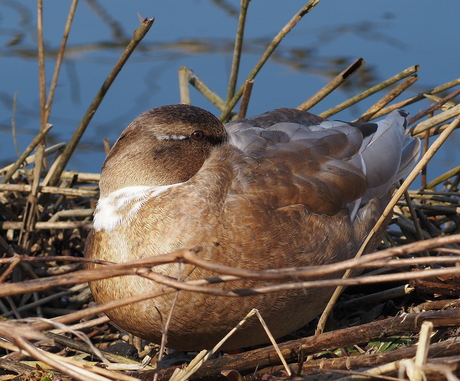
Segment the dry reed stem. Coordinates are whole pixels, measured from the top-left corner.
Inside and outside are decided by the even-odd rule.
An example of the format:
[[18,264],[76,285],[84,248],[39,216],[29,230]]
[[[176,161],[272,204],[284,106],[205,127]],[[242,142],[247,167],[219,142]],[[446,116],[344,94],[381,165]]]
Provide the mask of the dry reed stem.
[[226,99],[228,103],[232,99],[234,95],[237,82],[242,50],[244,35],[244,30],[245,26],[248,7],[250,0],[241,0],[239,18],[238,23],[238,27],[236,35],[232,63],[231,72],[227,92],[227,97]]
[[[422,229],[421,229],[419,221],[416,214],[415,207],[411,199],[407,190],[405,190],[404,193],[404,197],[409,208],[411,219],[415,227],[416,232],[417,236],[420,241],[424,239],[424,237]],[[425,251],[422,255],[429,256],[428,252]]]
[[434,88],[425,93],[419,94],[417,95],[397,103],[382,109],[373,116],[372,119],[375,119],[382,116],[387,114],[396,109],[403,108],[419,101],[427,98],[427,95],[434,94],[447,90],[455,86],[460,85],[460,78],[448,82],[440,86]]
[[17,106],[17,92],[15,92],[13,96],[13,105],[11,123],[12,131],[13,143],[18,156],[18,157],[21,155],[18,143],[17,136],[16,120]]
[[46,127],[45,117],[46,97],[46,90],[45,67],[44,40],[43,39],[43,0],[37,0],[37,35],[38,55],[39,89],[40,118],[40,131],[43,131]]
[[43,130],[39,132],[16,162],[11,166],[9,168],[4,176],[2,180],[0,180],[0,184],[6,184],[11,178],[19,167],[24,163],[26,159],[35,147],[39,144],[49,131],[52,127],[51,125],[47,125]]
[[279,348],[279,347],[270,331],[262,316],[257,309],[255,311],[259,320],[263,327],[266,333],[270,340],[270,341],[278,356],[283,365],[287,375],[292,377],[292,373],[286,361]]
[[322,118],[328,118],[333,115],[345,109],[366,98],[387,87],[390,86],[404,78],[405,78],[413,74],[419,70],[419,65],[415,65],[410,67],[390,78],[380,83],[361,93],[334,107],[319,114]]
[[[166,321],[164,324],[164,328],[162,329],[162,333],[160,346],[158,358],[158,362],[162,360],[162,357],[166,348],[167,339],[167,335],[171,321],[174,309],[176,305],[179,292],[176,292],[172,301],[170,310],[169,311]],[[157,373],[154,378],[154,381],[156,381],[158,376]],[[198,356],[193,359],[196,360]]]
[[[6,323],[0,323],[0,331],[4,337],[8,338],[18,346],[15,348],[7,343],[1,342],[0,346],[7,348],[14,351],[19,351],[21,349],[50,366],[65,373],[82,380],[91,379],[101,380],[106,378],[101,378],[98,374],[110,377],[110,379],[125,380],[137,380],[134,378],[110,371],[99,367],[95,367],[85,363],[57,355],[44,351],[40,351],[28,341],[31,340],[39,340],[49,342],[53,340],[63,341],[73,347],[68,338],[48,334],[45,336],[30,326]],[[102,353],[90,343],[89,339],[83,333],[73,332],[79,337],[89,343],[84,345],[79,344],[79,348],[88,353],[96,353],[102,357]],[[116,356],[108,354],[113,360],[120,361]],[[140,365],[138,364],[133,368],[131,365],[131,369],[139,369]],[[107,360],[104,360],[106,364],[111,365]],[[51,322],[54,326],[56,323]]]
[[431,118],[425,121],[420,122],[416,126],[409,129],[409,133],[415,135],[423,132],[458,115],[460,114],[460,103],[458,105]]
[[423,365],[425,365],[427,361],[428,352],[430,343],[430,339],[433,328],[433,324],[429,321],[425,321],[421,327],[418,345],[414,363],[415,367],[413,376],[409,378],[414,381],[422,381],[424,378],[424,376],[421,369]]
[[338,75],[325,86],[320,90],[300,105],[296,109],[307,111],[318,103],[328,95],[359,70],[363,66],[365,62],[363,58],[359,58]]
[[246,81],[244,87],[243,95],[242,95],[240,107],[239,112],[237,117],[238,119],[247,117],[246,116],[247,110],[249,103],[250,98],[254,82],[253,80],[249,81]]
[[[57,152],[61,149],[67,145],[64,143],[59,143],[50,147],[46,148],[43,154],[46,157],[51,155]],[[35,162],[35,154],[29,156],[27,156],[23,162],[23,165],[26,166],[30,164]],[[0,170],[0,174],[5,173],[12,168],[15,164],[14,163],[12,164],[7,166],[1,169]]]
[[438,135],[443,131],[449,126],[449,124],[445,124],[443,125],[439,125],[435,127],[433,127],[419,134],[413,135],[415,137],[422,139],[426,139],[432,136],[434,136]]
[[455,86],[460,85],[460,78],[453,80],[446,83],[442,85],[436,87],[429,92],[429,94],[436,94],[447,90]]
[[[442,98],[436,95],[428,94],[424,94],[424,96],[430,100],[435,101],[433,102],[438,102],[442,100]],[[441,108],[442,111],[446,111],[446,110],[455,106],[456,104],[455,102],[447,101]]]
[[88,262],[100,264],[110,264],[110,262],[106,262],[101,260],[95,260],[82,257],[66,256],[65,255],[59,256],[42,256],[34,257],[36,256],[19,255],[13,252],[14,258],[0,258],[0,264],[8,264],[15,261],[15,257],[20,258],[20,262],[28,263],[29,262],[51,262],[58,261],[83,262],[88,263]]
[[421,111],[410,119],[407,125],[411,125],[425,116],[426,116],[441,108],[444,104],[454,98],[460,94],[460,88],[459,88],[432,105],[424,110]]
[[[111,320],[106,316],[102,316],[97,318],[96,318],[82,322],[69,326],[68,328],[72,330],[81,330],[94,327],[108,322]],[[58,334],[66,332],[67,330],[57,328],[50,331],[50,333],[52,333],[58,335]]]
[[416,73],[407,78],[399,84],[392,90],[371,107],[365,112],[363,114],[356,122],[366,122],[370,120],[373,116],[385,106],[392,101],[408,88],[419,79]]
[[[87,338],[84,340],[75,340],[62,335],[55,334],[51,332],[45,332],[46,337],[51,339],[58,344],[75,350],[81,352],[93,355],[94,353],[94,345]],[[96,349],[100,353],[101,357],[103,356],[107,360],[104,364],[110,364],[111,368],[114,364],[121,364],[132,369],[140,369],[141,364],[137,361],[115,354],[105,351]],[[70,332],[68,327],[64,326],[63,329],[64,332]],[[80,332],[75,332],[81,336],[85,336]],[[149,365],[148,369],[153,369]]]
[[170,381],[174,381],[187,380],[192,375],[197,372],[200,367],[207,361],[210,359],[213,354],[217,353],[222,345],[242,326],[246,323],[246,321],[256,314],[257,310],[253,309],[232,329],[209,351],[205,350],[202,351],[196,356],[194,358],[186,368],[182,369],[177,368],[174,372],[170,380]]
[[189,89],[188,82],[189,84],[189,77],[188,70],[185,66],[181,66],[178,72],[179,84],[180,99],[180,103],[185,104],[191,104],[190,92]]
[[[394,274],[387,274],[368,276],[363,276],[355,278],[325,280],[299,281],[271,286],[257,287],[249,289],[220,289],[204,286],[198,286],[189,282],[182,282],[176,281],[162,275],[152,272],[147,274],[142,274],[145,278],[153,280],[158,283],[170,287],[170,290],[165,288],[163,295],[178,289],[186,291],[199,292],[210,295],[232,297],[240,297],[270,293],[275,293],[300,289],[320,288],[341,286],[340,287],[361,285],[415,279],[421,279],[435,277],[440,277],[448,275],[459,274],[460,270],[453,267],[447,268],[419,271],[417,272],[411,271]],[[222,276],[219,282],[228,282],[238,280],[234,279],[229,276]]]
[[65,170],[61,175],[61,179],[71,179],[77,176],[77,181],[85,183],[89,182],[90,183],[94,183],[98,184],[100,179],[100,174],[98,173],[88,173]]
[[4,282],[6,279],[11,273],[17,265],[21,262],[21,258],[19,256],[15,255],[9,262],[9,266],[7,268],[0,277],[0,284]]
[[[310,0],[306,5],[302,7],[296,15],[286,24],[269,45],[255,66],[246,79],[246,81],[254,80],[257,74],[265,63],[282,40],[302,18],[304,16],[312,10],[321,0]],[[227,122],[229,119],[232,111],[238,101],[242,95],[244,88],[243,84],[235,94],[231,100],[226,102],[226,107],[219,118],[223,122]]]
[[78,0],[73,0],[69,11],[67,20],[65,26],[63,35],[56,62],[55,68],[52,79],[47,100],[44,106],[44,124],[48,123],[55,91],[56,88],[60,70],[64,56],[66,46],[71,27],[75,13],[78,2]]
[[29,238],[30,234],[33,229],[36,219],[38,212],[37,205],[38,189],[38,185],[40,180],[43,158],[44,149],[44,145],[39,145],[37,148],[35,156],[36,156],[35,165],[33,175],[31,190],[27,198],[27,201],[23,216],[23,224],[21,229],[19,238],[18,243],[23,247],[30,247],[30,243]]
[[154,20],[145,18],[141,23],[138,29],[135,30],[133,38],[130,42],[99,90],[79,124],[63,153],[60,161],[53,176],[50,178],[49,182],[53,187],[59,182],[60,177],[85,131],[107,92],[115,79],[137,46],[148,32],[153,24]]
[[425,188],[430,189],[441,183],[446,181],[451,178],[458,175],[460,172],[460,166],[459,166],[452,169],[440,176],[434,179],[428,183],[425,187]]
[[[66,323],[80,319],[86,316],[90,316],[94,314],[102,312],[125,305],[148,299],[169,293],[176,292],[178,288],[188,290],[190,284],[206,284],[206,280],[198,280],[200,281],[189,282],[186,288],[183,284],[174,285],[178,287],[174,288],[163,289],[163,292],[159,291],[150,293],[108,303],[104,305],[88,308],[86,310],[80,311],[53,319],[58,322],[64,322]],[[450,271],[445,271],[429,270],[429,272],[409,273],[398,276],[398,274],[390,276],[391,278],[385,278],[382,280],[387,281],[404,279],[406,274],[415,279],[421,278],[427,276],[445,273],[449,275]],[[277,292],[280,288],[275,287],[270,290],[268,286],[264,289],[254,289],[257,293],[266,291],[272,291]],[[303,286],[321,287],[315,282],[303,282]],[[39,323],[36,329],[46,329],[50,326],[43,323]],[[377,280],[376,277],[367,277],[368,283],[373,283]],[[202,292],[208,293],[219,294],[218,292],[209,292],[209,290],[203,289]],[[221,293],[221,295],[232,296],[239,296],[236,295]],[[323,282],[323,287],[328,286],[327,282]],[[356,283],[348,280],[349,285]],[[339,283],[342,281],[338,280],[336,281]]]
[[[85,190],[81,189],[69,188],[56,187],[48,186],[39,186],[38,189],[40,193],[57,194],[74,197],[80,197],[97,198],[99,195],[99,191]],[[0,184],[0,191],[13,192],[30,192],[33,186],[26,184]]]
[[[429,148],[430,143],[429,139],[430,135],[429,130],[426,130],[424,134],[423,135],[423,144],[422,151],[423,155],[425,155]],[[426,187],[428,174],[428,166],[426,166],[422,169],[421,174],[421,187],[424,188]],[[432,112],[431,117],[433,114]]]
[[[47,297],[42,298],[31,303],[21,306],[17,308],[17,312],[21,313],[22,312],[30,310],[37,307],[45,304],[55,299],[58,299],[65,296],[70,294],[72,292],[70,291],[63,291],[61,292],[55,293]],[[13,311],[10,311],[2,314],[2,317],[9,318],[14,315]]]
[[[82,228],[89,230],[93,227],[93,221],[60,221],[58,222],[36,222],[33,227],[36,230],[51,230],[55,229],[60,230],[70,230]],[[22,222],[7,222],[9,221],[0,223],[1,230],[20,230],[24,227]]]
[[225,101],[208,87],[192,70],[184,66],[181,66],[180,70],[183,76],[187,78],[188,83],[189,83],[193,86],[214,105],[221,111],[225,108]]

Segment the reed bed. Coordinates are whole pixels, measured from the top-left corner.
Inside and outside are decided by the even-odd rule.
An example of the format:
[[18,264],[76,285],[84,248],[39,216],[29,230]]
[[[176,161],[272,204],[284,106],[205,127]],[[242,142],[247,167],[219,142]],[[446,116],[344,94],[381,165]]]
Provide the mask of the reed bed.
[[[57,379],[93,380],[208,379],[228,378],[232,380],[277,378],[314,379],[364,379],[457,380],[459,375],[460,345],[456,339],[460,325],[460,269],[457,256],[460,252],[460,166],[428,182],[426,171],[435,152],[440,149],[460,123],[460,107],[455,100],[460,92],[460,78],[415,96],[405,97],[405,92],[416,80],[419,67],[415,65],[319,115],[328,118],[378,92],[382,97],[357,120],[367,121],[424,100],[431,100],[432,104],[412,117],[408,131],[425,141],[423,156],[416,168],[400,186],[381,219],[391,214],[394,218],[378,251],[364,256],[366,242],[354,260],[314,268],[256,271],[226,267],[200,260],[193,250],[185,250],[123,264],[105,263],[105,267],[87,271],[83,254],[86,237],[92,226],[92,215],[98,196],[99,174],[65,171],[66,166],[88,124],[123,65],[153,24],[153,19],[144,19],[127,48],[101,88],[69,142],[46,148],[44,138],[51,127],[48,121],[62,56],[58,56],[55,74],[48,93],[43,80],[40,88],[41,130],[18,161],[0,170],[0,249],[2,253],[0,279],[1,340],[0,379],[52,380]],[[160,295],[154,292],[102,305],[93,304],[87,284],[91,280],[127,275],[146,277],[164,285],[162,294],[183,290],[233,297],[298,288],[324,287],[324,281],[311,278],[350,269],[344,278],[326,282],[337,290],[323,316],[317,321],[270,346],[248,349],[242,353],[217,356],[215,351],[164,356],[160,348],[118,331],[102,313],[109,309]],[[194,87],[220,109],[222,121],[244,116],[257,73],[283,38],[320,0],[311,0],[285,25],[238,90],[237,82],[248,0],[243,0],[228,91],[225,100],[212,91],[194,72],[184,66],[179,70],[181,99],[188,104],[190,87]],[[180,261],[208,268],[219,274],[222,283],[241,278],[276,280],[272,286],[256,289],[240,290],[212,288],[206,280],[189,282],[169,279],[152,271],[155,265]],[[364,66],[364,60],[359,58],[297,108],[308,111]],[[73,1],[61,46],[63,55],[76,5]],[[44,72],[44,51],[39,48],[40,71]],[[39,46],[43,47],[42,24],[39,20]],[[421,172],[421,186],[412,183]],[[361,269],[361,275],[353,276],[354,269]],[[42,19],[40,0],[37,14]],[[241,108],[234,109],[239,100]]]

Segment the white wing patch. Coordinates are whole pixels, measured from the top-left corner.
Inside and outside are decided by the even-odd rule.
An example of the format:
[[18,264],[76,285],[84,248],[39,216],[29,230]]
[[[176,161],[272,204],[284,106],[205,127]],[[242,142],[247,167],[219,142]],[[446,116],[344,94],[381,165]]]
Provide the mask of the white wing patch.
[[159,195],[169,188],[181,185],[182,183],[168,185],[155,187],[147,186],[136,186],[126,187],[113,192],[106,197],[99,199],[94,216],[93,227],[95,231],[105,230],[108,233],[120,225],[129,224],[136,213],[148,200]]

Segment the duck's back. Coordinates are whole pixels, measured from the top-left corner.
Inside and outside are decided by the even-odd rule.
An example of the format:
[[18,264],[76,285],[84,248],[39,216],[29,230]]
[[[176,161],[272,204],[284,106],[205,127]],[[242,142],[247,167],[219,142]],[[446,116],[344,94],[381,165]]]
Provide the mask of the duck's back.
[[[118,252],[119,262],[160,254],[183,248],[200,247],[199,255],[205,259],[230,266],[258,270],[319,265],[351,258],[379,217],[396,181],[407,173],[417,158],[418,141],[404,135],[406,113],[396,111],[380,122],[357,125],[327,121],[308,113],[295,110],[279,109],[263,115],[226,124],[228,142],[214,149],[199,171],[186,182],[162,188],[143,188],[116,212],[130,217],[109,226],[97,221],[86,251],[90,256],[113,261],[113,251]],[[301,327],[320,313],[334,289],[300,290],[241,298],[225,298],[180,291],[176,302],[168,295],[109,312],[109,317],[128,331],[153,341],[160,341],[163,325],[172,307],[173,311],[168,333],[168,346],[179,349],[199,349],[212,346],[218,341],[254,307],[258,308],[276,338]],[[160,286],[136,276],[93,282],[92,287],[99,303],[148,291]],[[256,320],[247,322],[225,346],[231,348],[252,345],[268,341],[260,325]],[[152,271],[183,280],[190,280],[217,275],[192,266],[174,264],[159,266]],[[260,287],[270,283],[245,280],[213,287],[238,288]]]
[[[395,182],[407,175],[417,159],[419,151],[419,140],[405,135],[406,119],[407,113],[399,110],[393,112],[385,119],[376,123],[347,123],[339,121],[327,121],[315,115],[297,110],[287,109],[278,109],[255,117],[228,123],[226,127],[230,137],[230,144],[240,149],[244,155],[256,158],[261,175],[272,172],[274,175],[270,180],[278,181],[281,186],[285,185],[299,189],[300,202],[309,206],[311,212],[334,214],[346,204],[352,210],[351,219],[355,219],[359,209],[364,207],[373,197],[384,198],[392,188]],[[277,192],[276,188],[265,188],[261,182],[254,188],[263,189],[268,194]],[[247,166],[243,168],[251,172],[251,166]]]

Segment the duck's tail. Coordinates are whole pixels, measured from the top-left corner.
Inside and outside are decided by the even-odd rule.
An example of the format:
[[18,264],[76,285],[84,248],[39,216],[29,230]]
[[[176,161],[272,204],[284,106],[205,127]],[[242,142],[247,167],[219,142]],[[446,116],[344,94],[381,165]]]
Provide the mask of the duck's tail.
[[359,203],[359,207],[354,203],[351,207],[356,211],[371,200],[375,198],[382,199],[386,199],[393,189],[396,182],[401,179],[409,173],[415,164],[419,157],[420,151],[420,140],[411,136],[406,134],[407,121],[408,113],[401,110],[395,110],[388,115],[385,119],[374,123],[356,124],[356,127],[360,129],[364,136],[364,140],[358,155],[353,158],[353,163],[362,169],[366,176],[368,183],[368,188]]
[[395,110],[388,115],[385,119],[372,124],[374,128],[369,128],[369,124],[355,125],[363,132],[364,138],[359,154],[353,160],[354,164],[361,167],[367,178],[369,188],[363,198],[362,202],[364,203],[376,196],[382,197],[387,194],[394,184],[408,174],[415,164],[418,159],[420,151],[420,140],[405,134],[408,113],[401,110]]

